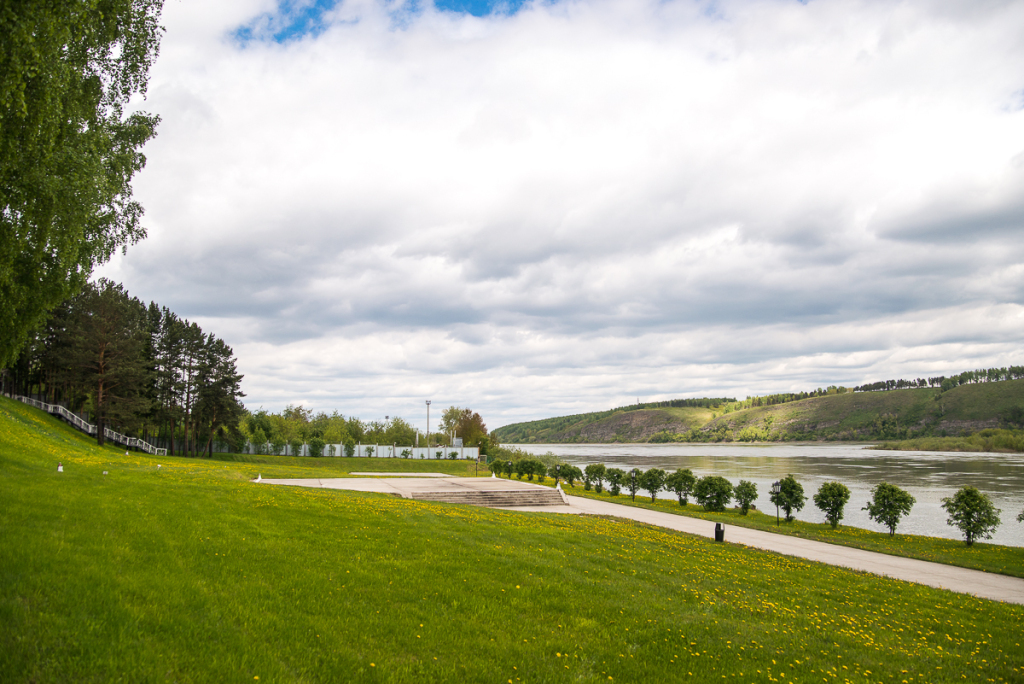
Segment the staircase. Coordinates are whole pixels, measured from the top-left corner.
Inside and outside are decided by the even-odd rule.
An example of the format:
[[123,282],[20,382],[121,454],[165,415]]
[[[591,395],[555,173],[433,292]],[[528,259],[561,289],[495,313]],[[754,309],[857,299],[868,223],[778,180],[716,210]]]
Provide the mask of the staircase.
[[[45,403],[28,397],[3,393],[6,397],[17,400],[62,418],[72,426],[89,435],[95,435],[98,427],[90,424],[63,406]],[[104,439],[130,447],[134,447],[154,455],[167,455],[167,448],[157,448],[138,438],[129,437],[104,427]]]
[[437,492],[417,492],[410,497],[416,500],[464,504],[495,508],[522,507],[565,506],[561,493],[553,489],[543,488],[532,488],[523,490],[459,491]]

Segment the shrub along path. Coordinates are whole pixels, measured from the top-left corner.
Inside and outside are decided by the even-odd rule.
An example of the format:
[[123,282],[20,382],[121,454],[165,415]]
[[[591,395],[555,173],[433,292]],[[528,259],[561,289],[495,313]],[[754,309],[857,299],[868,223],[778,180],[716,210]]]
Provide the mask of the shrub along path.
[[[910,558],[896,556],[806,539],[729,525],[724,536],[729,542],[838,566],[1005,602],[1024,604],[1024,579]],[[481,478],[392,479],[386,478],[333,478],[321,479],[261,480],[266,484],[271,484],[390,493],[409,498],[415,493],[433,492],[474,491],[486,488],[526,490],[532,488],[547,490],[543,485],[499,479]],[[579,513],[629,519],[651,525],[705,537],[714,538],[715,524],[700,519],[570,495],[568,499],[570,505],[514,510],[541,510],[553,512]]]

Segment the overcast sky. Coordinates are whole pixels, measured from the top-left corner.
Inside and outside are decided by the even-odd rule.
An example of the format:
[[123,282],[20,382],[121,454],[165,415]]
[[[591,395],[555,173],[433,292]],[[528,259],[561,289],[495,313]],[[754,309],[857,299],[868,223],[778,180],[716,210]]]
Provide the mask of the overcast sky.
[[143,108],[163,117],[134,190],[145,207],[149,237],[99,271],[225,339],[237,353],[248,408],[279,410],[290,403],[373,419],[401,415],[423,428],[426,399],[478,409],[489,426],[679,396],[743,396],[1024,363],[1024,3],[978,0],[951,2],[741,0],[720,2],[579,0],[534,3],[226,0],[165,0],[163,43]]

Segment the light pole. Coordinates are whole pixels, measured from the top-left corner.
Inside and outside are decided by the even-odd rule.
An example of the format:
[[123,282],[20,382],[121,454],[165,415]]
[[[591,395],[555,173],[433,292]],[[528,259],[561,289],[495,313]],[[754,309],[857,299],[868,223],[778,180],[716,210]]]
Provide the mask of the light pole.
[[781,491],[781,485],[780,481],[775,481],[772,486],[773,501],[775,502],[777,509],[777,528],[779,525],[779,495]]
[[431,400],[426,400],[427,416],[427,439],[428,459],[429,457],[430,440],[429,419],[429,412],[430,408]]

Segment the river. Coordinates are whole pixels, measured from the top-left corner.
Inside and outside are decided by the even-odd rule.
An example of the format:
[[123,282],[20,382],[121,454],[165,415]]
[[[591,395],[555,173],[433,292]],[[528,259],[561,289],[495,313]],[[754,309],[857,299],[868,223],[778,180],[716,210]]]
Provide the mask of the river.
[[[803,486],[807,501],[798,519],[824,523],[824,515],[814,506],[812,497],[822,482],[836,480],[846,485],[852,492],[842,524],[885,532],[885,528],[871,521],[862,509],[874,485],[885,480],[910,492],[917,500],[910,514],[902,520],[896,532],[959,539],[960,531],[946,524],[947,515],[941,507],[941,498],[952,496],[961,486],[970,485],[989,495],[1000,512],[1002,524],[989,542],[1024,547],[1024,524],[1015,520],[1024,507],[1024,454],[882,451],[849,444],[795,445],[687,444],[533,444],[513,445],[534,454],[552,453],[581,468],[590,463],[603,463],[609,467],[649,469],[656,466],[669,472],[688,467],[698,476],[719,475],[728,478],[735,486],[741,478],[756,483],[758,491],[757,509],[770,513],[776,509],[768,500],[772,482],[792,473]],[[674,493],[661,493],[661,498],[674,498]]]

